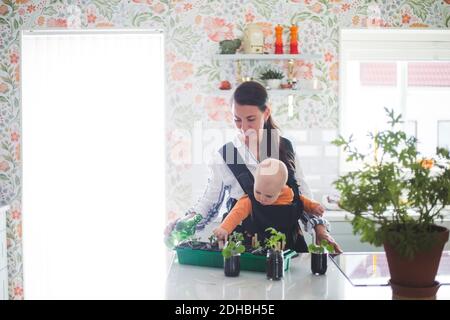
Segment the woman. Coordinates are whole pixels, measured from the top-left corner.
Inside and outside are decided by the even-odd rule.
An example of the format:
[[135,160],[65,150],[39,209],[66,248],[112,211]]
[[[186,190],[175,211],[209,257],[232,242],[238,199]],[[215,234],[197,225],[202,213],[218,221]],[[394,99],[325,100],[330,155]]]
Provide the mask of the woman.
[[[212,162],[210,166],[211,172],[205,193],[187,213],[184,219],[191,217],[198,212],[204,218],[197,226],[198,231],[203,229],[218,213],[221,206],[227,194],[227,208],[229,212],[233,206],[245,193],[246,187],[238,177],[239,173],[234,171],[229,159],[236,161],[236,156],[245,163],[245,167],[253,174],[256,169],[257,164],[268,157],[277,158],[285,163],[291,175],[291,181],[296,187],[299,183],[299,191],[307,197],[311,197],[311,193],[306,183],[291,144],[286,138],[279,137],[277,128],[271,116],[271,111],[267,104],[268,96],[267,91],[260,83],[249,81],[241,84],[235,91],[233,96],[232,111],[236,128],[239,130],[239,134],[229,143],[214,154]],[[324,239],[334,246],[336,252],[342,252],[339,246],[329,234],[326,225],[326,220],[321,218],[303,216],[302,219],[308,232],[315,230],[317,243]],[[166,235],[170,233],[177,221],[170,222],[165,231]],[[251,226],[251,220],[243,222],[242,231]],[[233,158],[233,149],[235,153]]]

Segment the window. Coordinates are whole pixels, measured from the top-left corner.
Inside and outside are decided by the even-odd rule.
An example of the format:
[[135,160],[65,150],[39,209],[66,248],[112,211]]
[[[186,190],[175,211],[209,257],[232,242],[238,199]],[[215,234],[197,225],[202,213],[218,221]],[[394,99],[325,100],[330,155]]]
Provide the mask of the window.
[[86,31],[24,31],[22,36],[22,103],[23,167],[23,237],[25,294],[27,299],[151,299],[164,297],[166,260],[162,234],[165,223],[165,132],[163,35],[159,32],[149,31],[90,30]]
[[[388,125],[384,108],[393,109],[397,114],[401,113],[404,121],[403,130],[418,139],[418,149],[425,156],[434,155],[437,146],[448,146],[448,123],[450,119],[450,30],[429,30],[345,29],[341,31],[340,48],[340,133],[347,139],[352,133],[359,150],[365,153],[375,148],[367,135],[369,131],[374,132],[386,129]],[[344,157],[340,158],[340,171],[344,172],[355,169],[358,165],[346,163]]]

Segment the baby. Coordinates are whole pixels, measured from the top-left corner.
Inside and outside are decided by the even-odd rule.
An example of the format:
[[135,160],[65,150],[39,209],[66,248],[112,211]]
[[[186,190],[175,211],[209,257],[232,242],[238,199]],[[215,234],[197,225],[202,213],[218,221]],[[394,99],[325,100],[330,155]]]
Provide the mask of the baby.
[[[288,171],[286,165],[281,161],[270,158],[261,162],[257,168],[254,177],[254,199],[264,206],[273,205],[281,206],[284,205],[290,205],[293,201],[294,193],[290,187],[286,185],[288,177]],[[244,195],[237,202],[220,226],[213,231],[214,235],[220,240],[226,239],[229,234],[246,218],[252,213],[252,205],[251,200],[248,195]],[[305,211],[309,214],[320,216],[324,214],[324,209],[319,203],[300,195],[300,199],[303,203]]]

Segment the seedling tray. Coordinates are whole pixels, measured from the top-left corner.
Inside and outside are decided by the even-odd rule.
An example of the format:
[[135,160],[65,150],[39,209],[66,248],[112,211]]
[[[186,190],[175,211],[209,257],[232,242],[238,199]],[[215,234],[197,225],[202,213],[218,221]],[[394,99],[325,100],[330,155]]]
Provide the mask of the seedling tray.
[[[199,249],[187,247],[175,247],[177,254],[179,264],[223,268],[224,263],[224,259],[221,252],[213,249]],[[264,272],[266,271],[266,255],[257,255],[246,252],[241,254],[240,262],[241,270]],[[284,262],[284,271],[289,270],[291,258],[298,254],[294,251],[288,250],[283,252]]]

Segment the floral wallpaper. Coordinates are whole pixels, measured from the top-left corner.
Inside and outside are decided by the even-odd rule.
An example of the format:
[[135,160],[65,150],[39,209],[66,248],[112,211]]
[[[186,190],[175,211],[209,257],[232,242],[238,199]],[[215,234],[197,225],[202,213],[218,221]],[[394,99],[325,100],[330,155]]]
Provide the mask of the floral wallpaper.
[[[0,6],[0,202],[12,205],[7,220],[7,231],[9,290],[10,299],[23,299],[21,240],[22,236],[21,207],[21,127],[19,95],[21,54],[19,44],[19,29],[59,28],[75,29],[84,28],[160,28],[166,30],[166,59],[168,94],[168,122],[167,127],[168,161],[168,217],[172,218],[183,213],[191,204],[192,186],[190,175],[193,169],[192,165],[183,161],[176,161],[190,156],[190,143],[180,129],[191,130],[194,122],[201,121],[206,127],[219,128],[232,128],[232,118],[228,108],[229,96],[217,90],[220,80],[228,79],[235,87],[235,68],[231,62],[217,62],[211,56],[218,51],[218,41],[240,37],[247,23],[257,23],[262,26],[266,37],[265,50],[273,51],[275,24],[289,26],[292,22],[299,25],[300,52],[319,54],[321,58],[315,61],[296,61],[295,74],[298,79],[318,79],[324,90],[319,94],[295,97],[295,116],[288,121],[285,99],[274,98],[274,116],[281,128],[338,128],[338,31],[340,27],[355,27],[448,28],[450,24],[450,0],[394,0],[390,1],[364,0],[192,0],[11,0],[1,0]],[[245,72],[255,77],[261,65],[252,62],[247,65]],[[284,39],[288,39],[286,27]],[[287,67],[280,62],[281,69]]]

